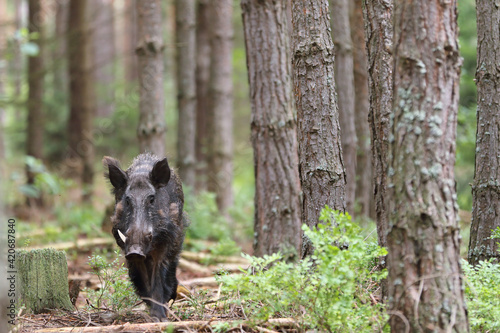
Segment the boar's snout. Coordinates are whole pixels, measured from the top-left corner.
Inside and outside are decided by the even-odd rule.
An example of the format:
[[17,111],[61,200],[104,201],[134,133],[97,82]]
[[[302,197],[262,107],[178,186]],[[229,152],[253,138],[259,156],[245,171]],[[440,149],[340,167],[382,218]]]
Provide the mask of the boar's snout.
[[146,257],[140,245],[137,244],[129,246],[126,252],[125,257],[128,260],[144,260]]
[[151,251],[152,232],[148,230],[137,229],[132,227],[126,234],[125,249],[125,258],[128,260],[144,260]]

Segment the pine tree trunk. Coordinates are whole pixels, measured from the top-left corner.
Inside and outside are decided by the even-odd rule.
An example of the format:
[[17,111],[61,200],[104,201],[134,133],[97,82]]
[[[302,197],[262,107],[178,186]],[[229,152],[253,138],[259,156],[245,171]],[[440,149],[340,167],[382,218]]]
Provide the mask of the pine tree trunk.
[[196,171],[195,149],[196,131],[196,107],[197,103],[196,96],[196,31],[195,27],[196,21],[196,0],[177,0],[175,8],[176,10],[176,34],[177,56],[177,85],[178,95],[177,99],[178,103],[178,129],[177,146],[179,175],[183,181],[184,185],[194,188]]
[[49,309],[62,309],[70,311],[74,309],[69,299],[68,273],[66,257],[64,251],[57,251],[53,249],[42,249],[29,251],[20,250],[17,255],[16,266],[18,274],[20,289],[19,287],[20,302],[17,304],[25,304],[27,311],[37,314],[46,311]]
[[477,15],[477,24],[478,42],[476,79],[477,91],[477,128],[475,170],[474,183],[472,188],[473,200],[472,219],[468,257],[469,263],[475,266],[479,261],[494,258],[500,258],[497,245],[498,240],[490,239],[491,231],[500,227],[500,194],[498,190],[500,175],[500,162],[498,158],[500,154],[500,133],[499,129],[500,123],[500,116],[498,112],[498,106],[500,102],[498,71],[500,40],[498,33],[493,33],[500,23],[500,13],[496,4],[492,2],[476,1]]
[[89,2],[82,0],[71,0],[69,4],[67,41],[68,53],[67,51],[70,85],[70,113],[68,121],[68,140],[70,152],[70,159],[68,165],[74,167],[80,175],[82,183],[84,187],[82,198],[85,201],[90,200],[91,194],[90,187],[93,181],[94,143],[92,137],[92,126],[94,115],[91,74],[89,68],[90,62],[88,48],[90,43],[86,23],[86,4]]
[[196,34],[196,45],[197,49],[196,62],[196,94],[197,98],[196,115],[196,142],[195,146],[196,154],[196,191],[206,190],[207,182],[207,165],[208,121],[211,117],[209,116],[210,108],[209,91],[210,69],[211,52],[210,41],[210,24],[211,20],[208,2],[210,0],[198,0]]
[[159,156],[165,155],[165,134],[166,130],[164,110],[163,75],[164,66],[163,59],[163,52],[164,46],[162,34],[161,0],[144,0],[136,2],[137,22],[137,31],[138,44],[136,50],[138,57],[138,69],[140,92],[140,98],[139,109],[140,113],[137,134],[141,152],[151,152]]
[[[30,41],[38,45],[39,51],[36,56],[30,56],[28,60],[28,87],[29,91],[27,105],[28,109],[27,126],[26,151],[26,155],[41,159],[43,156],[43,132],[44,128],[43,106],[44,73],[43,50],[43,42],[44,34],[43,27],[44,23],[43,21],[44,15],[42,11],[41,0],[29,0],[29,15],[28,28],[30,34],[38,34],[39,37]],[[34,175],[27,166],[27,183],[33,185],[35,180]],[[32,200],[28,198],[28,204],[42,204],[41,200]]]
[[396,0],[394,8],[394,115],[392,129],[394,140],[391,144],[388,193],[390,218],[387,238],[388,252],[390,326],[392,332],[469,332],[468,327],[459,251],[460,237],[457,219],[457,209],[454,173],[459,74],[461,62],[458,50],[458,33],[456,0],[444,2],[438,0],[426,1]]
[[378,240],[379,245],[383,247],[387,245],[386,239],[388,219],[387,194],[387,169],[388,159],[390,124],[390,116],[392,112],[392,81],[392,75],[393,59],[392,55],[393,33],[392,20],[393,4],[392,0],[385,1],[366,1],[364,8],[367,48],[369,89],[370,99],[369,121],[371,132],[371,140],[374,200]]
[[[327,0],[293,0],[292,17],[293,26],[292,43],[292,51],[293,57],[295,102],[297,110],[299,157],[299,170],[303,195],[302,212],[302,221],[310,227],[316,226],[319,222],[319,213],[327,204],[330,208],[345,212],[345,193],[346,181],[342,153],[334,77],[334,48],[330,33],[329,13]],[[302,246],[302,257],[312,254],[313,248],[308,239],[303,239]]]
[[137,45],[137,16],[135,2],[134,0],[124,0],[124,16],[122,20],[122,31],[124,32],[122,35],[122,47],[123,63],[125,74],[125,79],[127,83],[136,83],[138,79],[138,64],[137,57],[135,53],[135,49]]
[[277,0],[264,2],[257,0],[242,0],[241,4],[245,37],[252,112],[251,124],[256,188],[255,199],[254,244],[254,254],[260,256],[277,252],[289,253],[292,248],[294,253],[299,253],[301,239],[300,182],[298,167],[298,153],[292,91],[291,70],[290,41],[287,14],[289,7],[288,1]]
[[372,166],[370,146],[370,130],[368,121],[369,107],[368,77],[367,68],[367,59],[365,43],[365,39],[362,4],[362,0],[350,0],[349,3],[351,34],[353,49],[353,64],[354,86],[354,120],[358,145],[357,150],[356,179],[356,187],[355,196],[361,216],[375,218],[374,209],[372,174]]
[[94,0],[89,2],[92,24],[91,34],[92,46],[91,44],[92,58],[92,64],[91,69],[95,84],[94,89],[96,97],[96,105],[95,109],[97,117],[108,117],[113,113],[114,105],[114,84],[115,80],[114,63],[116,54],[115,47],[114,16],[113,0]]
[[233,202],[232,180],[233,176],[233,119],[232,110],[233,106],[232,85],[232,68],[233,28],[232,24],[233,4],[231,0],[209,1],[211,22],[211,66],[209,91],[211,104],[209,124],[208,161],[208,172],[207,187],[209,191],[216,193],[218,209],[225,215]]
[[67,72],[64,65],[65,63],[67,49],[66,44],[67,37],[66,36],[67,31],[68,13],[68,1],[58,1],[56,5],[55,24],[55,46],[52,51],[53,55],[54,69],[53,73],[54,77],[53,85],[55,93],[65,94],[67,90],[67,81],[68,83]]
[[[23,78],[23,63],[24,57],[21,52],[21,42],[19,38],[14,41],[14,55],[12,59],[12,64],[13,72],[17,74],[14,75],[14,88],[15,96],[19,96],[21,93],[21,85]],[[23,15],[26,3],[22,1],[15,1],[15,19],[16,31],[20,31],[23,27],[23,21],[22,19]],[[20,114],[16,113],[16,119],[19,120],[19,115]]]
[[331,12],[331,16],[332,36],[335,49],[335,78],[338,101],[339,118],[341,133],[342,150],[346,176],[346,189],[345,191],[346,209],[350,214],[354,214],[355,197],[356,187],[356,173],[357,141],[354,119],[355,115],[354,110],[354,86],[352,45],[349,18],[349,0],[331,0],[332,5]]

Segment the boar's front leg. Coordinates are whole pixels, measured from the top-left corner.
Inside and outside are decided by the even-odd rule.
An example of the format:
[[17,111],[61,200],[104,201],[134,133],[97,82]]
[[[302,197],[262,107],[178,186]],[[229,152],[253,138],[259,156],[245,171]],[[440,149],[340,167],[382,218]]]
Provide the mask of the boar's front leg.
[[156,318],[161,321],[166,321],[166,311],[165,307],[166,300],[163,293],[164,277],[163,273],[164,269],[163,265],[159,265],[154,267],[151,277],[151,296],[150,296],[153,301],[150,302],[151,308],[151,316]]
[[146,297],[150,297],[150,291],[151,287],[150,282],[150,278],[148,275],[148,268],[144,261],[128,261],[129,275],[130,279],[132,282],[138,294],[141,298]]
[[154,265],[152,261],[147,260],[145,261],[129,261],[129,276],[134,285],[138,294],[150,308],[150,312],[152,317],[157,320],[166,320],[166,312],[163,306],[165,300],[163,296],[161,268]]
[[175,300],[177,296],[177,291],[178,281],[176,277],[176,270],[178,263],[178,258],[170,262],[165,263],[166,267],[163,273],[164,278],[164,282],[163,287],[164,298],[167,302],[171,300]]

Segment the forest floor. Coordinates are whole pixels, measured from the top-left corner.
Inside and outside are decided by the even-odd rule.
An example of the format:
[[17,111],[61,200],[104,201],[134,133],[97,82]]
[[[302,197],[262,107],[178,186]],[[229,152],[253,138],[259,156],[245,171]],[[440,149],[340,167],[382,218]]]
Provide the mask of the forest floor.
[[68,275],[71,297],[76,296],[75,310],[70,312],[58,310],[40,314],[29,314],[21,310],[14,331],[23,333],[34,332],[226,332],[230,331],[247,332],[287,332],[296,331],[296,326],[291,318],[272,319],[264,323],[249,323],[241,308],[222,300],[220,286],[214,276],[223,270],[226,274],[236,274],[249,266],[245,258],[234,256],[211,256],[208,251],[200,252],[183,251],[177,274],[181,288],[179,297],[168,309],[168,322],[156,323],[149,316],[149,311],[143,302],[139,302],[125,313],[115,312],[108,309],[96,309],[91,307],[87,293],[90,290],[98,290],[103,287],[102,283],[89,265],[89,257],[96,253],[110,253],[116,247],[112,238],[101,238],[91,240],[81,239],[76,243],[59,243],[54,248],[66,250],[68,259]]

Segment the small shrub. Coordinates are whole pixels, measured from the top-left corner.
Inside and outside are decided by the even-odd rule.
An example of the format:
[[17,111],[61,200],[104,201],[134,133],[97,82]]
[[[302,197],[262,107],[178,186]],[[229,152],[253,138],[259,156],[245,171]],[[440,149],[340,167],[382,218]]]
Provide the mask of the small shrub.
[[[469,320],[473,332],[500,332],[500,265],[492,260],[494,259],[484,261],[480,261],[478,265],[474,266],[470,265],[464,260],[462,262],[465,278],[465,296],[467,303],[469,314]],[[491,239],[500,239],[500,227],[493,231]]]
[[109,264],[102,255],[94,255],[89,258],[89,264],[99,280],[101,285],[100,289],[96,291],[87,289],[87,295],[91,308],[110,310],[122,315],[130,313],[132,309],[140,300],[135,293],[134,289],[128,278],[124,278],[127,274],[127,270],[123,263],[119,263],[121,255],[115,250],[116,258]]
[[219,213],[216,202],[214,193],[207,192],[203,192],[195,196],[186,194],[185,210],[188,214],[190,222],[190,226],[187,230],[187,237],[193,239],[216,240],[226,239],[230,238],[230,229],[226,220]]
[[349,215],[340,214],[326,207],[322,212],[320,219],[323,223],[313,230],[303,226],[304,233],[311,241],[315,248],[313,255],[298,263],[285,262],[281,254],[274,254],[261,258],[246,256],[251,263],[250,267],[240,276],[221,276],[217,278],[223,283],[222,290],[233,303],[241,306],[244,312],[253,322],[265,321],[272,317],[294,317],[302,327],[332,332],[377,331],[388,330],[386,315],[382,304],[371,304],[369,295],[375,292],[377,281],[386,276],[386,270],[380,271],[374,266],[378,257],[386,254],[386,250],[364,240],[357,225],[352,223]]
[[481,262],[474,267],[463,260],[463,268],[465,275],[465,294],[469,315],[470,324],[473,332],[500,332],[500,265],[489,260]]
[[492,230],[491,240],[492,239],[500,239],[500,227],[495,228],[497,229]]
[[236,242],[230,239],[226,239],[222,240],[213,247],[209,248],[212,255],[217,256],[229,256],[241,253],[241,249],[236,243]]
[[53,195],[59,195],[63,189],[67,186],[67,182],[48,171],[42,161],[31,156],[25,156],[25,163],[30,172],[34,175],[34,184],[29,184],[23,183],[18,186],[19,191],[24,195],[31,198],[39,198],[42,193]]

